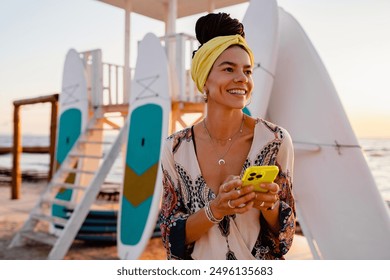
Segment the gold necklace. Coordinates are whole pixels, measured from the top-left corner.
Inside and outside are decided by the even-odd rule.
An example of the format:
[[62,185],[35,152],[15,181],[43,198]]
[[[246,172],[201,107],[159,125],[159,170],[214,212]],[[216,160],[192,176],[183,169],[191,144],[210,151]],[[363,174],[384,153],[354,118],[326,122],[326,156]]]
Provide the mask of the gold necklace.
[[209,137],[211,145],[213,146],[213,149],[219,159],[218,162],[219,165],[224,165],[226,164],[225,157],[227,155],[231,148],[236,138],[235,136],[239,133],[242,133],[243,129],[243,125],[245,120],[245,115],[243,115],[242,121],[240,127],[238,131],[230,137],[224,140],[225,141],[229,140],[230,144],[227,150],[222,156],[218,154],[216,148],[215,150],[215,145],[212,137],[209,131],[205,122],[205,120],[204,118],[202,122],[205,130]]

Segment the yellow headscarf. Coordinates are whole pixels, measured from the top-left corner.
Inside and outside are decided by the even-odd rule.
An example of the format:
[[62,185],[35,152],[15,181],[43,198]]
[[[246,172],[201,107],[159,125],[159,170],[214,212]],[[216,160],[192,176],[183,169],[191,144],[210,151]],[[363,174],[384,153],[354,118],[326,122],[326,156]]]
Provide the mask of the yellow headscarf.
[[216,37],[210,40],[197,50],[193,58],[191,68],[191,75],[199,91],[202,92],[205,83],[213,65],[216,60],[222,52],[232,45],[239,45],[243,46],[249,55],[252,67],[254,64],[254,57],[252,52],[245,40],[242,36],[238,35],[230,35],[228,36],[222,36]]

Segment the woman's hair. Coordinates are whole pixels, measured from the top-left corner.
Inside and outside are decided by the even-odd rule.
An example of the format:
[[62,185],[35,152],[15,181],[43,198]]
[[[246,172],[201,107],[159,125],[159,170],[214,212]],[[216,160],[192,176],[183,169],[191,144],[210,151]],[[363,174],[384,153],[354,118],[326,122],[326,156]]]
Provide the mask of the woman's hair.
[[[236,19],[231,18],[230,14],[224,13],[211,13],[206,15],[199,18],[196,23],[195,29],[196,37],[200,44],[199,49],[203,44],[216,37],[221,36],[236,35],[240,35],[245,38],[244,26],[241,22]],[[192,56],[194,56],[196,51],[194,51]]]

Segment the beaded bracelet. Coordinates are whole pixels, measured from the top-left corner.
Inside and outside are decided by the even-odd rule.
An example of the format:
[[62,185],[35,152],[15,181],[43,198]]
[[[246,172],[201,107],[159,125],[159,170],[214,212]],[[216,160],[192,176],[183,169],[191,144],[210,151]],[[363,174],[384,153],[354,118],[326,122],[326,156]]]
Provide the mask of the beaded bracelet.
[[206,216],[210,222],[217,224],[218,223],[222,221],[223,219],[224,218],[219,219],[215,218],[211,210],[210,206],[210,202],[207,202],[205,206],[205,212]]

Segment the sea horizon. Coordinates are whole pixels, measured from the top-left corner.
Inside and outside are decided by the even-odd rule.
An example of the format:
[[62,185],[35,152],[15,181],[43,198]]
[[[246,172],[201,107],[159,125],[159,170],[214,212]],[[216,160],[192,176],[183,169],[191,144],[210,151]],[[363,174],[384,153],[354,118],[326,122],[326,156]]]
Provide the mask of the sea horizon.
[[[50,138],[50,134],[40,134],[28,133],[22,135],[22,145],[27,147],[32,146],[40,146],[44,147],[49,145]],[[0,147],[12,147],[13,139],[13,135],[11,134],[0,134]],[[359,143],[362,140],[390,140],[390,136],[362,136],[360,137],[356,137]],[[24,141],[23,140],[24,138],[25,139],[28,138],[29,140],[28,144]],[[31,142],[31,140],[37,139],[37,142]]]

